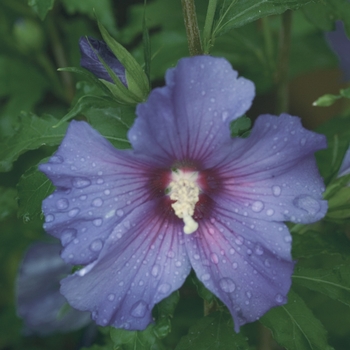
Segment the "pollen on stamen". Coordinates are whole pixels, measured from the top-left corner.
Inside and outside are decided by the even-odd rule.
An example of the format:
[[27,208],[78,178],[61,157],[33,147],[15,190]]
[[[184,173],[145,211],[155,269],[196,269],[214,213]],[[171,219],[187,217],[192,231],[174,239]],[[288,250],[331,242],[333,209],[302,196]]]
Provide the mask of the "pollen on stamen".
[[176,201],[171,205],[176,215],[184,221],[184,233],[189,234],[195,232],[198,228],[198,224],[193,218],[195,206],[199,199],[200,188],[197,184],[198,174],[197,172],[185,172],[178,169],[172,172],[172,180],[168,186],[170,199]]

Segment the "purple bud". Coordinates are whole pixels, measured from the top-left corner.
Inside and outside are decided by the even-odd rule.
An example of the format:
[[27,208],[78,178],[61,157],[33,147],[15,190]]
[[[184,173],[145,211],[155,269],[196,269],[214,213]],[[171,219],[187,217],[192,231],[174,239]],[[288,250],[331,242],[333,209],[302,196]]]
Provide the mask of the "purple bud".
[[89,37],[81,37],[79,41],[80,50],[81,54],[81,58],[80,65],[94,74],[98,78],[114,83],[111,77],[101,61],[99,59],[98,54],[107,66],[108,65],[126,87],[127,83],[125,73],[125,68],[121,63],[115,56],[105,42]]

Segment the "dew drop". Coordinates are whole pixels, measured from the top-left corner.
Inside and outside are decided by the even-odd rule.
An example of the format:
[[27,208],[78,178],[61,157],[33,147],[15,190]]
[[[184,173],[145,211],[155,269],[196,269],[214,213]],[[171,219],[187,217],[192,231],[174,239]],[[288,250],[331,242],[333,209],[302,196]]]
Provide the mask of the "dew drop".
[[235,239],[236,244],[238,245],[242,245],[244,243],[244,239],[243,237],[238,235]]
[[300,195],[293,200],[293,204],[298,208],[304,210],[310,215],[314,216],[320,211],[321,207],[318,201],[308,195]]
[[146,302],[142,300],[141,300],[137,302],[132,306],[130,314],[134,317],[139,318],[143,318],[145,315],[148,308],[148,306]]
[[61,241],[63,246],[65,247],[67,245],[74,239],[77,232],[76,230],[72,228],[68,228],[68,229],[63,230],[61,234]]
[[111,293],[112,294],[109,294],[107,298],[109,301],[113,301],[115,298],[115,294]]
[[170,284],[166,283],[163,284],[162,284],[158,287],[158,291],[163,294],[165,294],[169,292],[171,288]]
[[180,267],[182,265],[181,261],[176,261],[175,264],[175,266]]
[[264,206],[263,202],[259,201],[255,201],[252,205],[252,210],[255,212],[261,212],[263,210]]
[[86,200],[87,196],[86,195],[82,195],[78,198],[83,201]]
[[256,244],[254,250],[255,254],[260,255],[261,255],[265,252],[264,251],[260,244]]
[[288,243],[292,241],[292,237],[289,235],[288,235],[284,237],[284,241]]
[[75,188],[79,188],[79,189],[87,187],[91,184],[91,181],[87,178],[81,177],[77,177],[72,180],[72,183]]
[[229,115],[227,111],[224,111],[222,114],[222,121],[225,122],[227,120],[228,116]]
[[93,221],[93,225],[97,227],[101,226],[103,221],[102,220],[101,218],[97,218],[99,219],[94,219]]
[[124,215],[124,211],[120,209],[118,211],[117,209],[117,214],[120,218],[121,217]]
[[67,199],[66,198],[63,198],[59,199],[56,203],[56,205],[57,209],[62,210],[67,209],[69,205],[69,203]]
[[108,189],[106,189],[104,192],[105,195],[108,195],[112,192]]
[[238,265],[235,261],[232,265],[233,269],[237,269],[238,267]]
[[175,256],[175,255],[174,251],[170,250],[167,254],[168,257],[170,258],[174,258]]
[[100,239],[96,239],[98,240],[95,240],[91,243],[90,248],[92,251],[97,252],[101,250],[103,245],[102,241]]
[[275,297],[275,301],[280,304],[284,302],[284,298],[281,294],[277,294]]
[[48,223],[53,222],[55,218],[54,215],[50,214],[45,217],[45,222]]
[[234,283],[231,279],[227,278],[222,278],[219,282],[220,287],[223,291],[227,293],[233,293],[236,287]]
[[281,192],[281,187],[279,186],[272,186],[272,191],[273,195],[277,197],[278,196],[280,196]]
[[151,272],[152,276],[157,277],[159,274],[160,270],[160,266],[157,264],[153,266]]
[[266,212],[267,216],[272,216],[274,214],[274,210],[272,209],[268,209]]
[[72,218],[76,216],[80,211],[78,208],[73,208],[75,209],[71,209],[68,213],[68,216]]
[[235,254],[235,251],[232,247],[229,251],[229,252],[231,255]]
[[194,258],[195,260],[199,260],[200,258],[199,254],[194,254]]
[[214,253],[211,253],[210,257],[212,262],[215,264],[218,264],[219,262],[218,256]]
[[50,163],[59,164],[63,163],[63,158],[61,156],[57,155],[53,155],[50,159],[49,161]]
[[264,264],[266,267],[270,267],[271,265],[269,260],[267,258],[264,262]]
[[306,143],[306,138],[302,138],[300,141],[301,146],[304,146]]
[[201,280],[204,281],[206,281],[210,279],[210,275],[208,274],[204,274],[201,276]]
[[103,204],[103,200],[101,198],[97,198],[93,200],[92,205],[95,207],[101,207]]

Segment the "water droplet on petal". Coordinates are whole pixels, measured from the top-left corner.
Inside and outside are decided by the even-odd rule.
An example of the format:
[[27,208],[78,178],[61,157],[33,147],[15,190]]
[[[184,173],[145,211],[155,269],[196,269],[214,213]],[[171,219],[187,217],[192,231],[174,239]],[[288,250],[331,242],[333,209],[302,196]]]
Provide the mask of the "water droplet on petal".
[[73,186],[80,189],[83,188],[88,187],[91,183],[91,182],[88,178],[80,177],[76,177],[78,178],[74,178],[72,181]]
[[62,157],[58,155],[53,155],[50,159],[49,161],[50,163],[59,164],[63,163],[63,161],[64,161]]
[[272,216],[274,214],[274,210],[272,209],[268,209],[266,212],[267,216]]
[[255,201],[252,205],[252,210],[255,212],[261,212],[263,210],[264,206],[263,202],[259,201]]
[[104,182],[104,180],[100,178],[98,179],[97,180],[97,184],[103,184]]
[[277,294],[275,298],[275,301],[280,304],[284,302],[284,298],[281,294]]
[[132,306],[130,314],[134,317],[139,318],[143,318],[145,315],[148,308],[148,306],[146,302],[142,300],[141,300],[137,302]]
[[232,248],[230,248],[229,252],[231,255],[235,254],[235,250]]
[[98,240],[95,240],[91,243],[90,248],[92,251],[97,252],[101,250],[103,245],[102,241],[100,239],[96,239]]
[[264,262],[264,264],[266,267],[270,267],[271,265],[269,260],[267,258]]
[[237,269],[238,267],[238,265],[235,261],[232,265],[233,269]]
[[243,237],[238,235],[235,239],[236,244],[238,245],[242,245],[244,243],[244,239]]
[[208,274],[204,274],[201,276],[201,280],[204,281],[206,281],[210,279],[210,275]]
[[61,242],[64,247],[67,245],[74,239],[77,232],[76,229],[70,228],[63,230],[61,234]]
[[308,195],[300,195],[293,200],[293,203],[297,208],[305,210],[307,213],[313,216],[315,215],[320,211],[321,207],[318,201]]
[[199,254],[194,254],[194,258],[195,260],[199,260],[200,258]]
[[160,271],[160,266],[157,264],[153,266],[151,272],[152,276],[157,277]]
[[79,199],[84,201],[85,199],[86,201],[87,196],[85,195],[81,195],[79,198]]
[[175,256],[175,255],[174,251],[170,250],[167,255],[169,258],[174,258]]
[[97,198],[93,200],[92,205],[96,207],[99,207],[103,205],[103,200],[101,198]]
[[50,214],[48,214],[47,216],[46,214],[45,221],[47,223],[53,222],[55,218],[54,215]]
[[233,281],[229,278],[222,278],[219,282],[220,287],[223,291],[227,293],[233,293],[236,287]]
[[280,196],[281,192],[281,187],[279,186],[272,186],[272,191],[274,196]]
[[217,255],[215,253],[211,253],[210,257],[212,262],[215,264],[218,264],[219,260]]
[[73,208],[75,209],[71,209],[68,213],[68,216],[72,218],[76,216],[80,211],[78,208]]
[[306,143],[306,138],[302,138],[300,141],[301,146],[304,146]]
[[158,287],[158,291],[163,294],[165,294],[169,292],[171,288],[171,286],[169,284],[165,283],[163,284],[162,284]]
[[112,192],[108,189],[106,189],[104,192],[105,195],[108,195]]
[[289,235],[288,235],[284,237],[284,241],[288,243],[292,241],[292,237]]
[[264,251],[260,244],[256,244],[254,250],[254,251],[257,255],[261,255],[265,252]]
[[103,221],[101,220],[103,219],[97,218],[99,219],[94,219],[93,221],[93,225],[97,227],[101,226]]
[[175,264],[175,266],[180,267],[182,265],[181,261],[176,261]]
[[227,111],[224,111],[222,114],[222,120],[224,123],[227,119],[229,115]]
[[111,293],[112,294],[109,294],[107,298],[108,298],[109,301],[113,301],[115,298],[115,294]]
[[120,209],[118,210],[117,211],[117,215],[120,217],[124,215],[124,211]]

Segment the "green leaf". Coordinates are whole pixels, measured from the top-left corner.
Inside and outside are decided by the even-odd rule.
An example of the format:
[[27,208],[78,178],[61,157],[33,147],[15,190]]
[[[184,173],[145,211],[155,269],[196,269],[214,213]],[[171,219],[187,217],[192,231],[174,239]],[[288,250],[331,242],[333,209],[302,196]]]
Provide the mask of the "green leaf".
[[157,310],[157,319],[156,323],[154,327],[154,332],[159,339],[161,339],[171,332],[171,319],[173,316],[176,307],[178,303],[180,298],[179,291],[174,291],[170,296],[158,303],[156,308]]
[[220,350],[224,349],[247,350],[249,347],[244,336],[240,333],[235,333],[231,316],[222,312],[216,312],[199,320],[196,324],[189,329],[189,334],[181,338],[181,339],[175,350],[191,350],[195,349],[206,350]]
[[9,188],[1,187],[0,185],[0,194],[1,192],[0,201],[0,221],[1,221],[5,219],[10,215],[17,210],[17,204],[16,200],[17,192],[14,188]]
[[320,293],[322,293],[349,306],[350,306],[350,274],[349,263],[343,264],[329,268],[318,269],[308,268],[297,265],[293,275],[293,281],[298,284]]
[[28,5],[32,7],[33,9],[38,15],[41,20],[44,20],[49,10],[50,10],[53,8],[54,2],[56,0],[28,0]]
[[263,17],[280,14],[289,9],[294,10],[313,1],[314,0],[232,0],[227,2],[230,4],[225,3],[221,10],[213,31],[215,35],[221,35],[233,28],[236,28],[242,26],[247,23],[251,22]]
[[60,122],[56,125],[57,127],[69,120],[77,116],[82,115],[86,117],[89,123],[105,137],[116,147],[121,149],[130,148],[130,144],[127,137],[127,133],[133,123],[135,116],[135,107],[121,106],[112,99],[107,97],[86,95],[79,99],[77,103],[69,113],[64,116]]
[[[18,200],[19,204],[18,217],[22,217],[25,222],[28,222],[41,215],[42,211],[42,201],[54,191],[54,187],[51,182],[46,175],[39,171],[37,166],[33,166],[26,171],[21,177],[19,182],[17,186],[18,192]],[[49,159],[45,159],[41,162],[45,162]]]
[[271,330],[274,338],[278,343],[280,345],[288,350],[328,350],[332,349],[327,342],[327,333],[320,321],[314,316],[312,312],[298,295],[291,290],[288,295],[288,304],[275,308],[273,308],[261,318],[261,322],[268,328]]
[[350,3],[346,0],[328,0],[326,1],[321,1],[320,4],[314,4],[310,3],[302,9],[309,21],[317,27],[324,31],[330,31],[335,29],[335,20],[343,20],[348,36],[350,36]]
[[214,295],[209,291],[199,279],[195,276],[192,280],[195,285],[197,289],[197,291],[200,297],[209,303],[211,303],[215,301],[216,299]]
[[231,136],[232,137],[242,137],[247,136],[247,134],[251,126],[251,122],[250,118],[246,117],[247,116],[243,116],[231,122],[230,126]]
[[333,225],[323,222],[321,228],[323,232],[312,231],[308,231],[302,234],[297,234],[293,235],[293,257],[298,259],[303,258],[307,258],[319,255],[325,253],[329,255],[337,255],[348,256],[350,249],[350,242],[344,234],[339,228],[335,229]]
[[11,170],[13,162],[18,159],[19,156],[27,151],[37,149],[43,145],[58,145],[61,141],[65,133],[67,127],[66,123],[56,128],[52,127],[57,124],[58,120],[52,116],[48,115],[45,115],[41,117],[37,117],[36,115],[22,112],[20,116],[20,126],[15,134],[5,139],[0,141],[0,170],[2,172]]
[[120,81],[120,88],[118,84],[114,85],[121,90],[125,89],[130,91],[133,94],[138,97],[139,100],[135,102],[140,102],[145,100],[149,92],[149,82],[147,77],[145,73],[141,67],[134,58],[124,47],[114,40],[100,22],[98,22],[99,28],[102,36],[107,45],[122,64],[125,68],[126,74],[126,78],[128,85],[128,89],[126,89]]
[[110,331],[110,335],[116,349],[119,347],[124,350],[143,350],[147,349],[156,350],[165,350],[165,348],[159,339],[156,335],[154,331],[154,324],[150,324],[144,331],[128,331],[128,330],[112,328]]
[[337,100],[341,98],[342,97],[338,95],[326,94],[316,99],[318,100],[314,101],[312,105],[314,106],[321,107],[327,107],[333,105],[336,101]]

